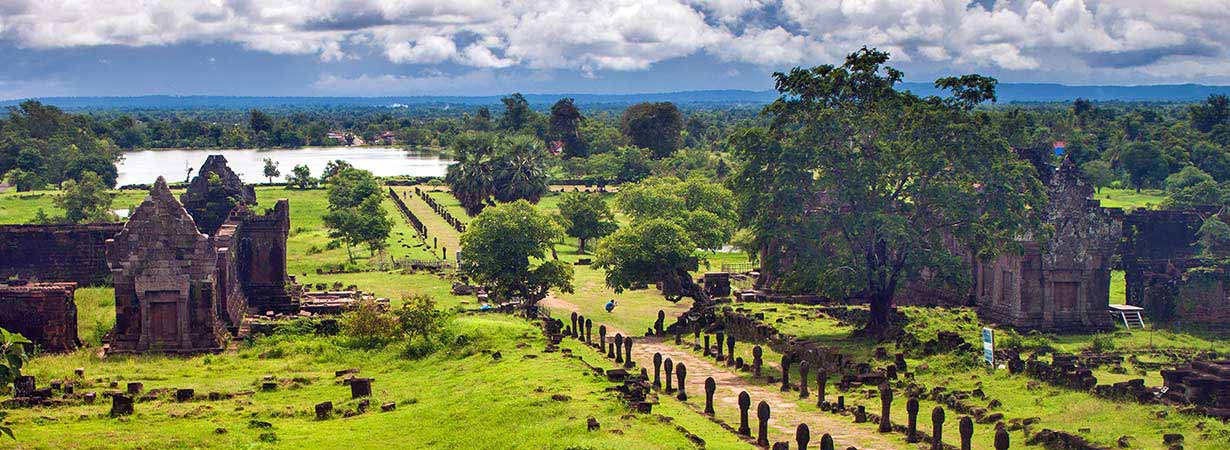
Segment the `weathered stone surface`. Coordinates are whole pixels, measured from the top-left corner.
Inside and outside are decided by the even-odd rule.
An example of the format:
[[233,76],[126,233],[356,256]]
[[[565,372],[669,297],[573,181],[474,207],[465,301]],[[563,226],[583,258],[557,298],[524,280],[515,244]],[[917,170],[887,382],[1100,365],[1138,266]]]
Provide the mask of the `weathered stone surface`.
[[210,155],[191,182],[187,190],[180,198],[184,207],[195,220],[196,225],[201,233],[212,235],[227,219],[232,209],[240,205],[256,205],[256,197],[254,189],[246,184],[227,166],[225,157],[221,155]]
[[122,231],[106,244],[108,262],[112,269],[116,300],[116,323],[111,342],[111,352],[139,352],[150,351],[183,352],[217,351],[224,347],[225,337],[224,323],[219,316],[219,302],[216,296],[217,255],[208,237],[198,231],[192,218],[173,196],[164,179],[160,177],[152,188],[149,196],[136,209]]
[[75,350],[80,344],[77,331],[77,311],[74,299],[76,283],[41,283],[20,285],[20,283],[0,284],[0,327],[11,332],[18,333],[37,344],[44,352],[63,352]]
[[108,267],[104,247],[105,241],[115,236],[123,227],[123,223],[101,223],[78,225],[0,225],[0,280],[16,278],[46,282],[74,282],[84,286],[102,285],[107,283],[111,274]]

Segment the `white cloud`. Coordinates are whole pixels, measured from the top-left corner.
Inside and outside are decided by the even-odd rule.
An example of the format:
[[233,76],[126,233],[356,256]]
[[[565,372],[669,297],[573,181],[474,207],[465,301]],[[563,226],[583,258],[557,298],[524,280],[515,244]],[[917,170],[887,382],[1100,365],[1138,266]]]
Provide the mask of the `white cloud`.
[[1230,0],[996,0],[990,8],[967,0],[574,0],[547,2],[532,0],[169,0],[153,1],[75,0],[0,0],[0,41],[35,49],[106,45],[155,46],[182,43],[236,43],[255,51],[316,56],[326,62],[374,54],[397,64],[430,65],[448,62],[478,69],[528,68],[577,70],[590,75],[602,70],[641,71],[663,61],[706,52],[724,61],[769,66],[809,65],[840,62],[842,55],[865,45],[891,50],[897,65],[951,63],[975,70],[1046,72],[1056,66],[1094,78],[1101,74],[1194,77],[1175,68],[1194,68],[1200,78],[1230,79],[1223,62],[1230,57]]

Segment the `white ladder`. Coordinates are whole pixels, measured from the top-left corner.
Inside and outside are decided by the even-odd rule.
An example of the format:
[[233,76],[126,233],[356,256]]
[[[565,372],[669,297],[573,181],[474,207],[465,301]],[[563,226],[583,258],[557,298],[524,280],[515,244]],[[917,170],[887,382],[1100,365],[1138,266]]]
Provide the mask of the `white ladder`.
[[1140,311],[1121,311],[1120,314],[1124,324],[1128,329],[1137,328],[1144,329],[1144,323]]

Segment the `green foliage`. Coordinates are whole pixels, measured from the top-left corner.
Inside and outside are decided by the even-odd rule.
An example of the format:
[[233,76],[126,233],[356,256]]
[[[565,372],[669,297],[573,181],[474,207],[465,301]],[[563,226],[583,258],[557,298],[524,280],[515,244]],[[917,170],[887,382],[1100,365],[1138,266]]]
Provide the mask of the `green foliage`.
[[[23,366],[29,361],[25,351],[25,346],[33,343],[20,335],[0,328],[0,387],[6,387],[12,384],[22,373]],[[15,440],[14,435],[10,427],[0,424],[0,432]],[[4,419],[4,415],[0,414],[0,419]]]
[[1173,192],[1196,185],[1200,183],[1214,180],[1211,176],[1195,166],[1186,166],[1181,170],[1166,177],[1165,180],[1165,187],[1168,192]]
[[689,240],[702,249],[715,250],[728,243],[734,232],[737,213],[734,208],[734,194],[728,189],[697,174],[683,181],[673,177],[652,177],[631,185],[623,185],[616,199],[617,207],[637,221],[660,219],[674,222],[687,231]]
[[499,124],[502,129],[516,131],[521,130],[529,125],[535,119],[536,113],[530,108],[527,100],[519,93],[515,93],[509,96],[501,98],[501,102],[505,105],[505,110]]
[[60,208],[64,209],[66,221],[72,223],[110,222],[118,219],[111,211],[112,196],[107,190],[105,183],[100,177],[92,172],[87,171],[80,175],[80,181],[70,179],[64,182],[62,186],[63,193],[55,198],[55,204]]
[[1192,185],[1175,190],[1163,203],[1164,207],[1175,209],[1187,209],[1205,206],[1222,206],[1227,204],[1230,197],[1230,189],[1224,184],[1220,184],[1211,180],[1205,180]]
[[613,213],[602,195],[591,193],[571,192],[563,195],[558,205],[559,213],[563,221],[566,234],[579,240],[579,252],[584,253],[587,241],[606,236],[614,232],[618,227]]
[[353,165],[343,160],[335,160],[327,162],[321,177],[320,181],[324,183],[330,182],[332,177],[337,175],[346,169],[353,168]]
[[536,311],[536,303],[546,297],[550,289],[555,288],[565,292],[572,292],[573,266],[555,258],[554,244],[563,234],[561,227],[548,215],[539,211],[524,200],[488,207],[472,221],[460,240],[463,254],[464,270],[471,275],[478,284],[487,286],[493,298],[503,301],[520,301],[530,314]]
[[1213,258],[1219,255],[1227,255],[1227,249],[1230,249],[1230,225],[1228,225],[1216,215],[1212,215],[1203,221],[1197,233],[1198,238],[1195,244],[1199,251],[1200,255],[1206,258]]
[[1110,186],[1111,182],[1114,181],[1115,176],[1111,163],[1101,160],[1094,160],[1082,164],[1080,168],[1086,175],[1091,183],[1099,190],[1104,187]]
[[1085,349],[1094,353],[1103,353],[1113,351],[1115,350],[1116,346],[1113,336],[1106,334],[1097,334],[1091,338],[1089,344]]
[[273,178],[280,177],[281,173],[278,167],[279,163],[275,162],[270,158],[264,158],[263,175],[272,183]]
[[382,306],[372,301],[365,300],[359,302],[353,309],[345,313],[342,318],[342,333],[346,338],[346,344],[354,348],[373,349],[382,347],[397,339],[399,332],[399,325],[396,317],[386,312]]
[[701,300],[708,299],[691,278],[690,271],[696,270],[698,262],[694,254],[697,245],[689,238],[687,231],[676,222],[661,218],[651,218],[632,222],[631,226],[623,227],[610,236],[599,242],[594,265],[605,271],[605,284],[619,293],[639,283],[648,284],[662,282],[663,292],[669,301],[677,301],[686,296]]
[[17,168],[9,171],[4,177],[8,183],[15,187],[18,192],[25,192],[42,189],[46,184],[45,180],[37,173]]
[[453,147],[457,162],[449,166],[445,179],[450,189],[469,215],[474,216],[493,201],[506,202],[526,200],[536,204],[548,190],[548,176],[546,170],[546,152],[539,139],[526,135],[505,136],[488,133],[469,132],[459,136]]
[[558,140],[564,143],[563,156],[567,158],[588,156],[589,152],[585,142],[581,136],[579,127],[583,117],[571,98],[562,98],[551,107],[551,112],[548,124],[548,139],[553,140]]
[[1169,166],[1158,148],[1151,143],[1141,142],[1133,142],[1124,152],[1122,158],[1124,166],[1129,175],[1132,185],[1138,189],[1155,185],[1165,179],[1169,172]]
[[353,262],[353,256],[350,252],[353,245],[366,244],[373,254],[387,246],[386,241],[394,225],[383,205],[383,194],[377,180],[367,171],[350,168],[345,168],[332,178],[328,188],[329,211],[323,215],[324,224],[331,230],[330,237],[342,240],[346,245],[350,261]]
[[[994,80],[975,75],[941,80],[936,85],[952,90],[955,98],[923,98],[894,89],[903,73],[885,65],[889,57],[885,52],[865,48],[848,56],[843,66],[828,65],[773,74],[781,97],[764,110],[771,120],[769,129],[748,129],[729,139],[743,165],[731,179],[742,206],[742,224],[756,232],[761,248],[786,260],[803,261],[833,294],[863,293],[871,299],[871,330],[888,327],[893,297],[904,280],[923,271],[957,271],[961,265],[944,243],[950,236],[966,243],[978,254],[991,255],[1011,248],[1020,233],[1038,228],[1041,219],[1035,214],[1046,198],[1033,166],[1014,157],[1005,139],[992,131],[988,114],[971,109],[976,102],[994,98]],[[765,270],[775,274],[795,269],[769,267]],[[818,249],[816,241],[824,242],[825,252]]]
[[403,305],[394,312],[398,320],[401,335],[407,342],[406,355],[413,358],[425,356],[447,343],[452,334],[446,332],[452,316],[446,311],[440,309],[433,297],[420,294],[403,298]]
[[294,187],[302,190],[315,188],[318,184],[318,180],[311,176],[310,168],[306,165],[298,165],[293,168],[291,173],[287,178],[287,187],[289,188]]
[[1190,106],[1189,111],[1192,127],[1197,130],[1203,132],[1210,132],[1219,126],[1223,127],[1230,126],[1230,98],[1225,95],[1210,95],[1204,103]]
[[621,129],[632,145],[650,150],[655,158],[662,158],[667,157],[674,153],[680,146],[683,118],[677,107],[673,103],[667,102],[650,103],[646,102],[633,105],[626,109],[621,120]]

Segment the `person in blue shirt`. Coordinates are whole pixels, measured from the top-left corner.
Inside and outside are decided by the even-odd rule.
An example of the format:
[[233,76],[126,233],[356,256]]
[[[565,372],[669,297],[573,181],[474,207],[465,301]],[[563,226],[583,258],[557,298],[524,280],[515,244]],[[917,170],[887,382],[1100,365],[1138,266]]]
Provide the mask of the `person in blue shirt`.
[[610,299],[605,305],[605,309],[608,313],[612,312],[616,305],[616,303],[614,299]]

